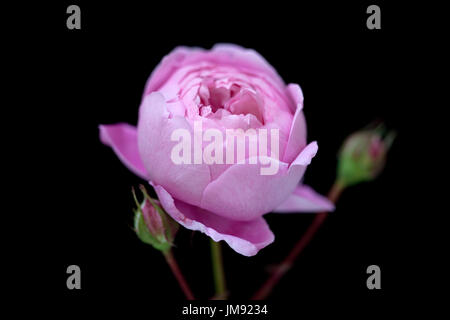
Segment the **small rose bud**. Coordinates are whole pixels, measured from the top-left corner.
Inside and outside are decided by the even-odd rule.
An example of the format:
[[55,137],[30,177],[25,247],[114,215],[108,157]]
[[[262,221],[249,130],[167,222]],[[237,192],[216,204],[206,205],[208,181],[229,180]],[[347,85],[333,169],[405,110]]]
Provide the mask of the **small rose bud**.
[[134,227],[137,235],[141,241],[151,245],[158,250],[165,251],[169,250],[172,245],[176,232],[178,229],[178,225],[171,217],[170,218],[160,206],[158,201],[149,196],[144,186],[140,185],[140,189],[145,199],[140,203],[137,199],[134,189],[132,191],[137,208],[135,211]]
[[386,133],[385,127],[381,124],[374,128],[370,128],[355,132],[346,139],[339,153],[338,166],[338,181],[345,186],[353,185],[358,183],[375,179],[381,172],[385,165],[387,153],[392,144],[396,134],[392,131]]
[[145,198],[141,206],[141,210],[143,217],[145,223],[150,233],[159,240],[164,242],[166,239],[164,233],[164,228],[162,220],[160,215],[153,205],[150,203],[149,199]]

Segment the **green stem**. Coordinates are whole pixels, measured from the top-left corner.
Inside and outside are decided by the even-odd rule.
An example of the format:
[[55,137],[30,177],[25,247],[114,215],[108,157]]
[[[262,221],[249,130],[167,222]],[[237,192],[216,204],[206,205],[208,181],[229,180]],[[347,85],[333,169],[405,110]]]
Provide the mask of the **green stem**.
[[210,244],[211,242],[211,255],[214,279],[216,295],[215,294],[215,299],[220,299],[218,300],[226,299],[227,294],[226,291],[226,284],[223,263],[221,246],[219,242],[216,242],[211,239]]

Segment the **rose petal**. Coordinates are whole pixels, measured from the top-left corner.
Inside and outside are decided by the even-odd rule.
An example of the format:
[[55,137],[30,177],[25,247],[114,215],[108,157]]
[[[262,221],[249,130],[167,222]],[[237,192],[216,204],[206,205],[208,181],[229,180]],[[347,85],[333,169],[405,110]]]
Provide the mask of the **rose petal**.
[[306,166],[310,164],[312,159],[316,154],[318,150],[318,146],[316,141],[312,141],[314,142],[309,143],[298,155],[295,159],[290,165],[289,167],[290,169],[297,166]]
[[262,166],[259,162],[256,164],[234,164],[226,170],[215,180],[210,183],[206,188],[204,192],[200,207],[213,212],[229,219],[242,221],[251,220],[271,211],[281,203],[294,191],[305,171],[314,153],[314,148],[306,147],[298,156],[298,160],[296,164],[288,168],[288,164],[274,159],[266,158],[278,165],[278,172],[273,175],[262,175],[260,170]]
[[285,200],[282,204],[275,209],[274,212],[279,213],[292,213],[315,212],[330,211],[334,211],[335,207],[333,203],[323,196],[314,191],[311,187],[304,185],[299,185],[294,191],[289,198]]
[[147,81],[143,95],[143,97],[150,93],[159,89],[166,81],[181,65],[185,59],[187,55],[195,51],[203,51],[199,48],[190,48],[181,46],[176,48],[162,59],[162,60],[157,66],[151,74]]
[[125,123],[118,123],[120,124],[106,125],[99,125],[100,135],[100,140],[106,145],[111,147],[122,162],[134,173],[143,179],[148,180],[148,174],[143,164],[138,150],[137,131],[136,127],[130,125]]
[[224,60],[233,62],[234,66],[235,65],[246,67],[263,72],[271,76],[279,85],[283,85],[284,82],[273,67],[268,63],[266,59],[253,49],[249,49],[233,44],[221,43],[223,44],[217,44],[212,48],[212,52],[217,53],[222,55],[223,53]]
[[292,105],[296,107],[294,111],[298,108],[302,109],[303,108],[303,104],[304,98],[303,93],[301,88],[298,84],[292,83],[287,86],[287,90],[290,96],[294,103],[290,105]]
[[240,254],[247,256],[253,256],[261,249],[265,247],[274,241],[274,235],[270,230],[266,222],[262,217],[246,222],[230,220],[173,198],[162,186],[154,185],[155,190],[161,204],[167,213],[175,220],[188,229],[200,231],[212,238],[215,242],[223,240],[233,249]]
[[[149,174],[150,180],[157,184],[162,185],[176,198],[194,205],[199,205],[204,190],[210,181],[210,171],[208,165],[204,164],[176,164],[172,161],[171,156],[173,148],[180,142],[171,140],[171,136],[174,131],[185,129],[193,138],[193,130],[191,126],[185,118],[176,116],[169,118],[169,113],[167,110],[164,96],[158,92],[154,92],[144,98],[139,111],[138,136],[138,144],[141,157],[146,168]],[[194,156],[193,141],[192,139],[191,154],[191,160]]]
[[299,153],[306,145],[306,123],[302,109],[303,105],[303,96],[300,87],[297,85],[293,85],[291,84],[289,88],[292,95],[297,104],[297,108],[293,119],[287,144],[283,159],[283,161],[287,163],[291,163],[296,157]]
[[260,73],[274,85],[281,90],[284,86],[284,82],[272,66],[258,53],[252,49],[248,49],[232,44],[217,44],[210,50],[205,50],[201,48],[193,47],[176,47],[173,51],[163,58],[161,62],[152,73],[145,87],[144,96],[154,91],[159,90],[162,85],[171,77],[176,70],[183,66],[200,62],[212,62],[221,65],[229,65],[243,69],[246,71],[251,71]]

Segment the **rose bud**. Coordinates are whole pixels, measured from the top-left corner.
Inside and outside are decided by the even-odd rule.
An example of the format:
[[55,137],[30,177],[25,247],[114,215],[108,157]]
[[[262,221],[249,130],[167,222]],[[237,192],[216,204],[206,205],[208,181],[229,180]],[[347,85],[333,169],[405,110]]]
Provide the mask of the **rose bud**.
[[377,127],[372,129],[365,129],[354,133],[345,140],[339,153],[338,162],[338,181],[347,187],[358,183],[375,179],[381,172],[385,165],[387,153],[395,137],[395,132],[391,131],[387,134],[383,125]]
[[135,211],[134,225],[135,231],[141,241],[151,245],[155,248],[162,251],[167,251],[172,245],[178,226],[164,211],[159,205],[157,200],[151,198],[148,194],[143,186],[140,186],[144,199],[141,204],[137,199],[134,189],[132,191],[135,202],[137,207]]
[[[148,80],[143,94],[137,127],[123,123],[100,126],[100,137],[103,143],[111,147],[123,163],[132,171],[153,185],[162,207],[173,219],[188,229],[201,231],[216,241],[224,240],[238,253],[248,256],[254,255],[274,240],[274,236],[262,215],[271,212],[317,212],[333,210],[333,205],[325,198],[301,182],[306,169],[318,150],[317,142],[307,143],[305,118],[303,111],[303,94],[299,84],[286,85],[271,65],[256,51],[229,44],[219,44],[208,50],[197,48],[178,47],[161,61]],[[248,143],[230,143],[227,133],[234,130],[241,130]],[[228,156],[232,159],[239,159],[239,146],[243,147],[245,156],[237,161],[228,161]],[[264,132],[271,136],[264,142]]]

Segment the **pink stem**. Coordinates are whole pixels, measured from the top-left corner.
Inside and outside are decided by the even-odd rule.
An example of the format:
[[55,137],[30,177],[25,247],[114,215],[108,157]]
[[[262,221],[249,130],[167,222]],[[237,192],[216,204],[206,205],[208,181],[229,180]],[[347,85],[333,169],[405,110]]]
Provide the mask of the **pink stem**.
[[[311,224],[306,231],[298,241],[288,255],[274,270],[274,271],[268,279],[255,294],[252,298],[252,300],[261,300],[267,298],[275,286],[292,266],[296,259],[311,240],[325,220],[328,215],[325,211],[317,214]],[[328,195],[329,200],[335,203],[345,187],[341,183],[335,182]]]
[[165,258],[173,273],[179,284],[187,299],[188,300],[195,300],[194,296],[181,271],[173,255],[171,250],[168,251],[163,254]]

